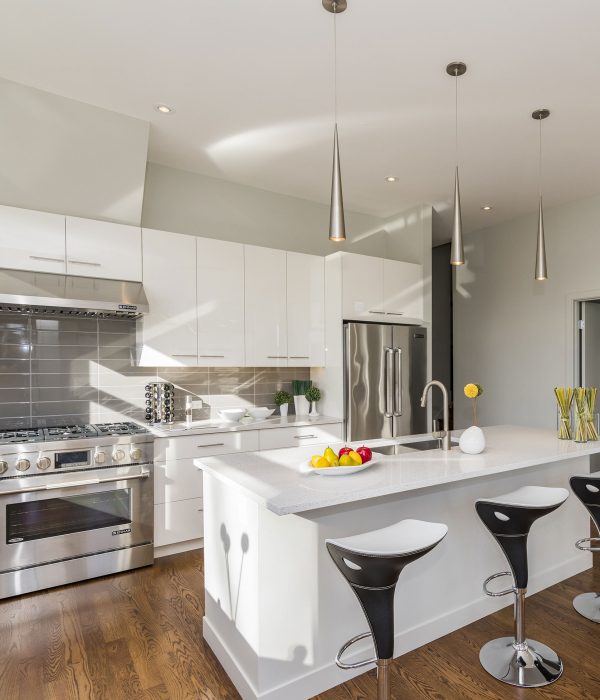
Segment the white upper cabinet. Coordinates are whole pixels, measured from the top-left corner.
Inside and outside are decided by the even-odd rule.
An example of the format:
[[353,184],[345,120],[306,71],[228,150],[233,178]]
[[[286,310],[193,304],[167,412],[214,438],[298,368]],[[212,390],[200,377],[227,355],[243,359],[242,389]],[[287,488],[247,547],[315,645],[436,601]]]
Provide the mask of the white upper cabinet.
[[421,265],[393,260],[348,253],[342,255],[342,310],[344,319],[395,322],[402,323],[404,319],[408,322],[420,321],[423,317],[423,274]]
[[345,253],[342,258],[342,294],[343,306],[342,310],[344,319],[359,320],[383,320],[385,313],[383,298],[383,259],[364,255]]
[[198,321],[198,366],[244,366],[245,358],[244,347],[245,343],[244,330],[244,246],[238,243],[202,238],[197,238],[197,299]]
[[142,256],[141,233],[140,227],[66,216],[66,227],[67,274],[110,279],[142,281]]
[[192,236],[143,229],[143,280],[150,310],[139,322],[141,351],[139,364],[147,366],[196,366],[198,351],[198,331],[196,297],[196,238]]
[[40,272],[65,273],[65,216],[5,206],[0,206],[0,246],[2,253],[0,267]]
[[287,366],[288,362],[286,296],[286,251],[245,245],[245,314],[246,366]]
[[423,318],[423,273],[421,265],[393,260],[384,259],[383,266],[384,308],[386,315],[398,317],[399,322],[402,318],[419,320]]
[[288,367],[325,366],[325,319],[324,306],[325,266],[323,257],[297,253],[287,252],[287,313],[288,347]]

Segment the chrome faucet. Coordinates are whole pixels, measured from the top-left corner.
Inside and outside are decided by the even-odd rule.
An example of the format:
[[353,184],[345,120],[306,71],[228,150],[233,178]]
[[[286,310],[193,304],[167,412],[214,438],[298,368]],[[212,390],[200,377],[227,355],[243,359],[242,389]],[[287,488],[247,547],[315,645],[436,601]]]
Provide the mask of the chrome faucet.
[[427,397],[429,389],[435,386],[439,387],[443,396],[443,430],[439,433],[435,433],[433,437],[440,437],[442,440],[442,450],[447,451],[451,450],[451,433],[449,429],[449,405],[448,392],[444,384],[437,380],[429,381],[424,388],[421,399],[421,407],[425,408],[427,404]]

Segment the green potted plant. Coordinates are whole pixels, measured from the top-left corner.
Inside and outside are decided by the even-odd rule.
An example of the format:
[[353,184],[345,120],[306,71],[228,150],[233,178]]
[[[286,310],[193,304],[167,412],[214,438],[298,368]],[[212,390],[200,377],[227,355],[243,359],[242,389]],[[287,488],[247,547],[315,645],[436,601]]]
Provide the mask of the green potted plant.
[[322,395],[320,390],[317,386],[312,386],[308,388],[305,394],[305,398],[310,404],[310,409],[309,416],[313,417],[317,417],[319,415],[317,411],[316,404],[320,400]]
[[292,400],[292,396],[288,392],[283,390],[280,390],[275,393],[274,398],[274,403],[279,406],[280,414],[283,418],[288,415],[288,410],[289,404]]

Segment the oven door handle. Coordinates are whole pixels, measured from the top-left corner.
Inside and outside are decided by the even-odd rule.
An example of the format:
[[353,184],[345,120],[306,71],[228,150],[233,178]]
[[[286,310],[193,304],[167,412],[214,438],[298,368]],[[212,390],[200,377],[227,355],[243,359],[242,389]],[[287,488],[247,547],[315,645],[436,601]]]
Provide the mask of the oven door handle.
[[127,481],[141,479],[145,479],[149,477],[150,472],[140,472],[142,473],[129,476],[125,475],[105,478],[103,479],[93,479],[61,483],[49,484],[43,486],[27,487],[19,489],[0,491],[0,498],[4,496],[60,489],[66,489],[75,488],[83,486],[117,482],[118,481]]

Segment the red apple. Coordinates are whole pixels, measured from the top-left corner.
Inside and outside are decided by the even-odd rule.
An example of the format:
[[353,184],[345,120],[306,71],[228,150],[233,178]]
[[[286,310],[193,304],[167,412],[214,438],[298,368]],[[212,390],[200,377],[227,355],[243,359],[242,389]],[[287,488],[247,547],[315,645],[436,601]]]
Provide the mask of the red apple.
[[339,451],[338,456],[341,457],[345,454],[351,453],[352,449],[351,447],[344,446],[346,447],[342,447]]
[[370,461],[372,458],[372,450],[369,448],[365,446],[360,446],[356,451],[360,456],[362,460],[363,464]]

